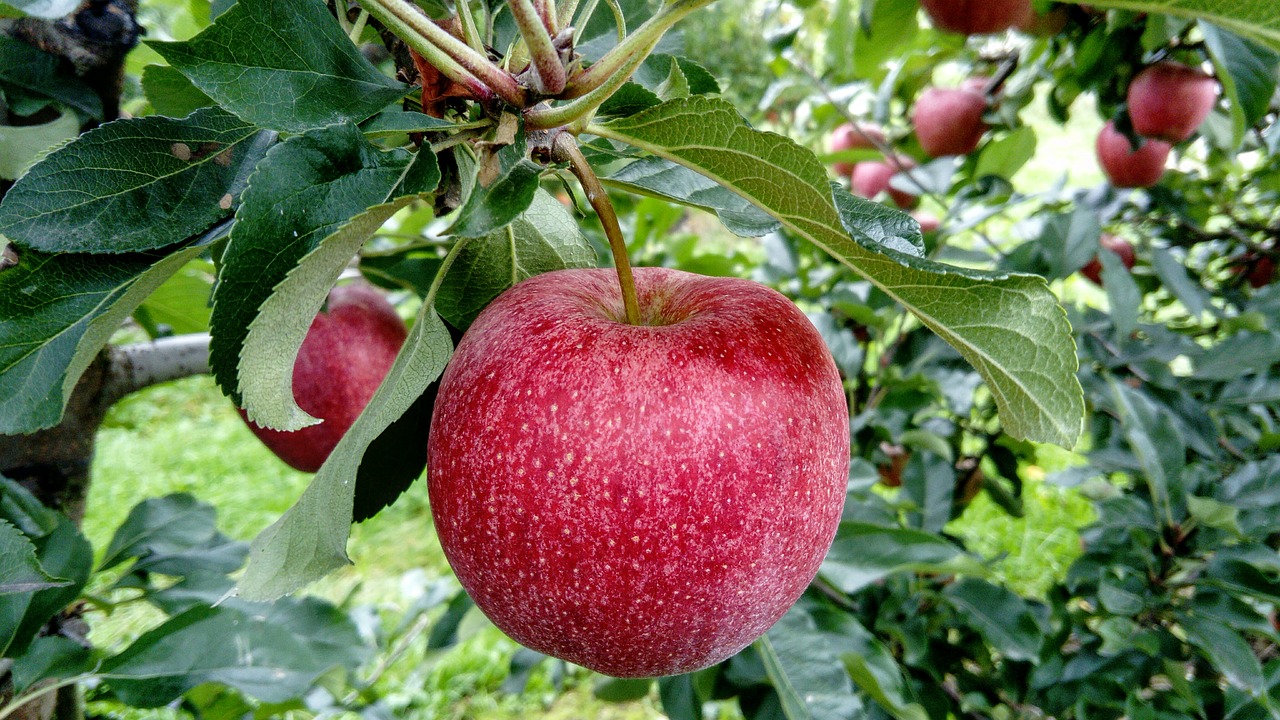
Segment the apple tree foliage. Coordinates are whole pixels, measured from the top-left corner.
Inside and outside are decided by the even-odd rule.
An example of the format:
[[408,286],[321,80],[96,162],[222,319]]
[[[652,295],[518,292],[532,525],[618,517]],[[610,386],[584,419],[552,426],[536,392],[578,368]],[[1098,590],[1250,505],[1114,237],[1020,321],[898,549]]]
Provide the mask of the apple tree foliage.
[[[825,335],[847,382],[855,456],[845,519],[814,588],[766,637],[723,665],[655,683],[667,715],[700,719],[705,702],[734,700],[748,718],[1144,717],[1279,717],[1279,496],[1280,294],[1269,282],[1280,254],[1280,129],[1276,125],[1280,19],[1271,0],[1115,0],[1084,6],[1038,2],[1047,30],[970,40],[930,29],[914,0],[780,2],[770,41],[686,56],[679,24],[723,9],[707,0],[592,2],[345,2],[248,0],[155,4],[138,15],[155,26],[127,65],[125,118],[108,122],[100,99],[66,61],[0,34],[0,250],[0,434],[17,435],[56,425],[81,375],[128,317],[153,333],[210,331],[210,369],[221,388],[261,425],[296,430],[312,421],[292,399],[291,362],[328,290],[350,268],[420,308],[388,380],[295,505],[247,548],[217,532],[210,507],[182,494],[137,505],[99,561],[72,523],[5,479],[0,498],[0,650],[19,694],[46,680],[96,679],[121,704],[300,709],[382,712],[367,686],[335,691],[334,668],[351,678],[393,640],[362,633],[356,617],[319,600],[278,599],[344,565],[350,524],[379,512],[421,473],[433,382],[447,365],[456,335],[504,288],[537,272],[608,262],[609,248],[571,183],[584,172],[566,138],[615,196],[635,259],[709,273],[747,273],[792,295]],[[1126,119],[1124,87],[1144,64],[1167,56],[1212,67],[1223,89],[1218,108],[1157,187],[1128,193],[1102,185],[1019,193],[1018,171],[1074,115]],[[825,134],[849,118],[880,123],[897,149],[922,158],[906,124],[913,97],[955,70],[989,76],[990,130],[973,155],[933,160],[893,182],[944,211],[941,232],[924,234],[907,215],[855,196],[827,169],[837,157],[822,155]],[[1080,454],[1048,477],[1096,499],[1096,521],[1082,533],[1083,551],[1061,579],[1033,593],[1014,587],[952,530],[979,491],[1017,516],[1025,483],[1053,455],[1035,443],[1075,446]],[[93,572],[116,572],[112,591],[144,598],[167,618],[120,653],[88,648],[57,629]],[[730,233],[761,240],[763,262],[669,241],[688,206],[713,213]],[[430,591],[413,613],[444,607],[429,642],[447,646],[468,600]],[[79,4],[59,0],[10,0],[3,14],[58,18]],[[1097,245],[1104,228],[1130,239],[1140,258],[1132,270]],[[602,683],[601,696],[622,699],[655,693],[653,682]],[[1100,254],[1102,290],[1083,284],[1076,272]],[[514,681],[545,660],[522,652],[512,661]],[[193,280],[191,267],[216,269],[216,286]],[[181,22],[158,20],[180,5]]]

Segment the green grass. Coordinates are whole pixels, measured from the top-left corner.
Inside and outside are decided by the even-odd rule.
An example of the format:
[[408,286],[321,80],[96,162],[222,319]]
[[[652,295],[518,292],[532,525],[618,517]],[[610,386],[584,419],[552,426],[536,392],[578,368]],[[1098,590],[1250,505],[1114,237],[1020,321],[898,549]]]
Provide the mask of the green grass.
[[[128,397],[113,408],[100,432],[83,530],[100,556],[135,503],[174,492],[188,492],[217,507],[219,528],[232,537],[246,542],[290,508],[312,477],[289,468],[258,442],[210,378],[204,375],[152,388]],[[502,720],[534,716],[551,719],[651,720],[662,717],[654,698],[623,704],[605,703],[589,693],[593,675],[578,668],[568,674],[565,693],[552,686],[546,672],[535,673],[526,692],[516,695],[499,692],[517,646],[474,610],[464,623],[461,643],[448,651],[426,652],[421,637],[385,674],[376,686],[400,718]],[[355,564],[318,582],[308,591],[337,602],[350,596],[353,603],[374,605],[388,625],[395,625],[413,599],[416,586],[451,575],[432,526],[424,482],[412,486],[395,505],[353,529],[348,550]],[[163,620],[161,612],[137,601],[90,617],[93,643],[119,651],[140,634]],[[116,574],[107,572],[95,580],[89,591],[105,594]],[[156,717],[151,711],[135,714],[104,706],[122,718]]]

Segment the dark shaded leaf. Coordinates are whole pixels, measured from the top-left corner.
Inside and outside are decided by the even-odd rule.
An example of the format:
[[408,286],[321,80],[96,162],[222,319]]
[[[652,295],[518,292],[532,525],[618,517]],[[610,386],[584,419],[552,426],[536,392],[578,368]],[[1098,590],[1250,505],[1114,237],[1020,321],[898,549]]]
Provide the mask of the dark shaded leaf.
[[322,2],[275,2],[271,0],[240,0],[195,38],[184,42],[153,42],[147,43],[218,104],[257,127],[298,133],[330,125],[364,120],[404,95],[409,89],[380,73],[351,43]]

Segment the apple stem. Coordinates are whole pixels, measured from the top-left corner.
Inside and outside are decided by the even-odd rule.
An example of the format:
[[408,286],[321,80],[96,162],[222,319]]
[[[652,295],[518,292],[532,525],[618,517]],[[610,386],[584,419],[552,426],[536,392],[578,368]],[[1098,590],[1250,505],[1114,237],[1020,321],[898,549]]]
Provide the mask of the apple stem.
[[507,4],[519,31],[529,50],[535,82],[540,93],[546,95],[556,95],[564,90],[566,81],[565,69],[547,26],[547,19],[543,13],[547,9],[535,7],[533,0],[512,0]]
[[588,200],[597,214],[609,241],[621,290],[627,322],[632,325],[641,325],[639,304],[625,240],[615,211],[606,191],[570,133],[561,133],[553,145],[553,160],[568,162],[571,171],[578,179]]

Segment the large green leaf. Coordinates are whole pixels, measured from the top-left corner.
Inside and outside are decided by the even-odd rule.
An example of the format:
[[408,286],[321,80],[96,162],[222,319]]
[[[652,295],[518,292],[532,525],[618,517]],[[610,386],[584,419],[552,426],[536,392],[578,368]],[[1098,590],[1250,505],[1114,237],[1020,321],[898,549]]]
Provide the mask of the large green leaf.
[[0,179],[17,180],[48,151],[62,143],[76,137],[80,131],[80,123],[74,113],[66,111],[49,121],[42,124],[18,126],[0,124]]
[[596,256],[588,240],[566,209],[547,192],[539,189],[528,209],[513,222],[481,238],[476,238],[465,245],[442,282],[436,302],[437,312],[454,327],[465,329],[488,303],[517,282],[537,274],[559,269],[595,267]]
[[964,578],[945,589],[943,595],[962,615],[965,621],[980,633],[992,649],[1011,660],[1036,662],[1039,658],[1040,648],[1044,641],[1044,633],[1027,601],[1005,588],[975,578]]
[[[246,381],[252,393],[261,385],[277,388],[277,401],[249,403],[250,417],[262,425],[294,430],[305,425],[309,417],[293,403],[291,387],[292,364],[307,329],[340,271],[374,230],[418,192],[433,189],[440,175],[433,155],[425,150],[416,155],[400,148],[384,152],[366,140],[357,127],[346,123],[292,137],[272,148],[249,180],[223,260],[210,323],[213,338],[210,360],[215,379],[229,395],[239,400]],[[269,330],[260,349],[267,357],[254,356],[253,364],[241,359],[254,321],[282,282],[293,274],[297,293],[280,293],[269,322],[258,325]],[[303,259],[313,255],[306,269],[294,274]],[[248,377],[240,378],[241,368],[249,368]]]
[[114,121],[83,135],[39,162],[11,188],[0,203],[0,231],[19,246],[50,252],[117,253],[144,251],[170,246],[203,231],[232,213],[232,205],[264,149],[261,132],[219,108],[206,108],[180,120],[157,116]]
[[136,559],[132,572],[152,572],[175,576],[185,576],[198,573],[228,574],[238,569],[244,562],[245,546],[217,531],[215,523],[216,508],[185,493],[178,493],[159,498],[148,499],[134,506],[124,522],[116,531],[101,561],[100,569],[109,569],[129,559]]
[[76,254],[47,254],[32,250],[20,251],[19,265],[0,271],[0,325],[4,337],[0,344],[0,434],[23,434],[58,424],[65,404],[82,373],[127,316],[156,288],[204,248],[194,245],[169,255],[146,253],[100,256]]
[[1098,0],[1063,0],[1069,2],[1105,8],[1116,8],[1175,15],[1180,17],[1205,19],[1240,35],[1252,38],[1280,51],[1280,6],[1272,0]]
[[794,607],[754,644],[764,662],[769,678],[780,698],[784,714],[788,720],[837,720],[861,718],[864,713],[863,703],[853,690],[853,684],[831,639],[818,629],[812,617],[798,607]]
[[260,127],[299,133],[333,124],[363,121],[403,96],[409,89],[379,72],[350,42],[322,1],[278,2],[274,0],[239,0],[208,28],[189,41],[148,43],[173,66],[187,76],[195,86],[227,110]]
[[76,598],[88,580],[93,560],[92,548],[72,521],[65,516],[57,515],[57,524],[52,531],[33,541],[40,564],[49,575],[66,579],[66,583],[32,592],[0,595],[0,657],[9,657],[22,652],[48,620],[59,613]]
[[749,128],[729,103],[693,96],[590,128],[592,133],[627,143],[702,173],[744,197],[875,284],[951,344],[983,375],[998,405],[1005,430],[1014,437],[1073,446],[1081,431],[1084,409],[1082,390],[1075,376],[1078,362],[1066,315],[1042,278],[1028,275],[992,275],[929,262],[892,248],[857,230],[859,217],[842,217],[823,167],[812,153],[787,138]]
[[324,672],[336,666],[352,669],[368,654],[356,629],[345,614],[325,602],[312,598],[296,601],[282,601],[265,607],[241,603],[217,607],[194,607],[141,636],[121,654],[107,659],[99,669],[110,688],[124,703],[136,707],[157,707],[179,698],[185,691],[204,683],[221,683],[265,702],[283,702],[301,698]]
[[238,585],[239,594],[249,599],[272,599],[293,591],[350,562],[345,549],[352,519],[353,497],[359,465],[367,448],[391,423],[404,414],[442,372],[453,351],[449,333],[430,303],[425,302],[399,356],[374,397],[340,442],[296,504],[255,539],[251,546],[249,564]]
[[602,181],[607,185],[638,193],[675,201],[716,213],[727,229],[743,237],[760,237],[778,229],[779,223],[746,200],[704,176],[662,158],[649,157],[631,163]]
[[853,593],[895,572],[948,573],[963,572],[980,575],[985,572],[976,559],[964,552],[962,548],[936,534],[917,530],[846,521],[841,523],[832,546],[822,565],[822,575],[844,592]]

